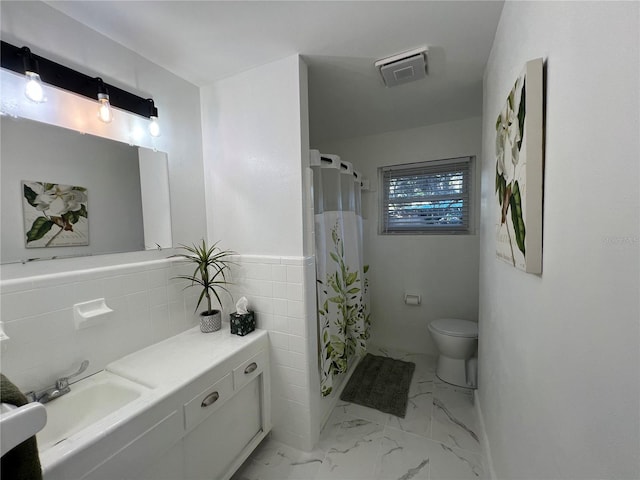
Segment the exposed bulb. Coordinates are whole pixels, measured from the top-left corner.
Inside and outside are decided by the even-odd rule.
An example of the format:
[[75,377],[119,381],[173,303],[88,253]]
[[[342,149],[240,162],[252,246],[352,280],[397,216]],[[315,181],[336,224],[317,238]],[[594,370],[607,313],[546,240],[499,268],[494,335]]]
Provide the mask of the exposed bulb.
[[31,101],[35,103],[41,103],[45,101],[44,92],[39,74],[34,72],[28,71],[25,74],[26,83],[25,88],[25,96]]
[[98,93],[98,100],[100,104],[98,112],[98,116],[101,121],[105,123],[110,123],[113,119],[112,115],[111,106],[109,100],[109,94]]
[[155,137],[159,137],[160,135],[160,126],[158,122],[158,120],[156,116],[151,116],[150,118],[150,122],[148,126],[148,129],[151,136]]

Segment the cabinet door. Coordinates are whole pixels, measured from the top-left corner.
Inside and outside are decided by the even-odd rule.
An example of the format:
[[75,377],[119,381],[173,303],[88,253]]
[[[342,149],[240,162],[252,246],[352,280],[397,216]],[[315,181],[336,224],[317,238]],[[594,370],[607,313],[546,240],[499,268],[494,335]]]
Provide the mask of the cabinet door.
[[225,402],[233,396],[233,384],[231,372],[213,385],[206,389],[184,405],[185,423],[185,429],[188,431],[200,423],[206,418],[224,405]]
[[242,388],[233,398],[228,401],[199,425],[189,434],[183,440],[186,479],[218,479],[241,453],[254,437],[262,431],[261,418],[260,384],[263,376],[259,376]]
[[114,455],[106,460],[81,479],[86,480],[112,480],[138,478],[138,473],[153,462],[159,452],[166,452],[178,439],[183,427],[182,418],[177,411],[173,412],[134,440],[124,446]]
[[183,450],[182,441],[180,441],[167,452],[163,452],[161,456],[150,463],[145,470],[140,473],[135,475],[135,480],[178,480],[183,478],[184,463],[183,460]]

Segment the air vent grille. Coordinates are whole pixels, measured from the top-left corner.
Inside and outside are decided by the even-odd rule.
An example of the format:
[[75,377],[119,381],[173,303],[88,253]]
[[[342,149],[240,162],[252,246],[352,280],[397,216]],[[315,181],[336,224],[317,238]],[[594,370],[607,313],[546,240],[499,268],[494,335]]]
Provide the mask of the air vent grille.
[[391,87],[418,80],[426,77],[427,73],[427,48],[421,48],[376,61],[375,66],[378,68],[384,83],[387,87]]

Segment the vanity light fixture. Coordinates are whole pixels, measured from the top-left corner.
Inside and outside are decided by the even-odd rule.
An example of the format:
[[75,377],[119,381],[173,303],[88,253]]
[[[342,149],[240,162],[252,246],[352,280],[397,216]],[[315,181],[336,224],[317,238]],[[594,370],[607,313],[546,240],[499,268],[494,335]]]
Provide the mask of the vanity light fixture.
[[102,122],[106,123],[110,123],[113,119],[109,97],[108,89],[106,88],[102,79],[98,77],[96,80],[98,84],[97,95],[98,100],[99,104],[98,113],[98,117]]
[[[26,76],[28,83],[25,93],[29,99],[35,102],[41,102],[45,100],[41,82],[69,91],[93,100],[97,97],[100,104],[100,111],[99,118],[107,123],[111,121],[112,115],[111,107],[121,109],[142,116],[152,121],[154,116],[157,124],[158,112],[152,99],[144,98],[104,82],[101,78],[92,77],[43,57],[33,54],[28,47],[18,47],[0,40],[0,67]],[[159,136],[159,126],[157,130]]]
[[153,103],[153,100],[150,100],[152,106],[151,109],[150,122],[148,128],[150,135],[154,137],[160,137],[160,126],[158,122],[158,110]]
[[29,48],[23,47],[20,51],[22,56],[25,76],[25,96],[31,101],[35,103],[41,103],[45,101],[44,92],[41,80],[39,73],[38,62],[32,54]]

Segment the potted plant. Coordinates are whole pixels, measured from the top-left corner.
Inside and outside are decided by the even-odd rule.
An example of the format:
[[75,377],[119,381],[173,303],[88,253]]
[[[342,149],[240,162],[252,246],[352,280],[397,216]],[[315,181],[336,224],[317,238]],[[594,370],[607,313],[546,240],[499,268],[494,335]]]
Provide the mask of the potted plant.
[[236,253],[230,250],[222,250],[217,246],[219,242],[214,243],[210,248],[203,239],[200,245],[195,244],[191,246],[181,245],[181,249],[186,252],[170,256],[173,258],[181,258],[185,261],[195,265],[195,269],[191,275],[180,275],[173,278],[188,280],[192,283],[185,288],[199,285],[202,289],[195,310],[196,312],[205,297],[207,301],[207,310],[200,313],[200,330],[205,333],[220,330],[222,318],[221,311],[212,308],[212,294],[222,307],[219,290],[223,290],[230,294],[225,285],[230,284],[227,280],[227,271],[233,262],[228,258]]

